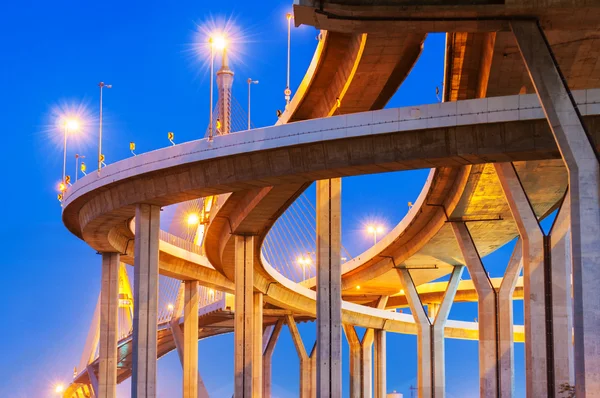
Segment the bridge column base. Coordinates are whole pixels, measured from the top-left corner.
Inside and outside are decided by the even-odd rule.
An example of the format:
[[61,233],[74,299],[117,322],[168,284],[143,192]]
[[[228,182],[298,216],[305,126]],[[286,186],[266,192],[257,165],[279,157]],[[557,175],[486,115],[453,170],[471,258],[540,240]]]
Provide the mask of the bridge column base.
[[148,398],[156,398],[157,352],[157,326],[159,249],[160,211],[160,206],[140,204],[136,206],[135,227],[134,299],[132,379],[131,389],[133,398],[141,397]]
[[418,357],[418,390],[419,398],[443,398],[445,394],[445,369],[444,328],[461,279],[464,268],[463,266],[455,266],[441,304],[434,319],[430,319],[427,315],[419,297],[416,287],[408,269],[404,268],[398,269],[398,274],[417,327]]
[[235,398],[251,398],[253,393],[253,346],[255,345],[253,337],[254,313],[254,305],[253,282],[254,236],[248,236],[236,235],[234,259],[235,267],[235,297],[234,330],[234,364]]
[[317,263],[317,287],[316,291],[317,303],[317,393],[319,397],[337,398],[341,397],[342,388],[341,384],[341,359],[342,355],[341,338],[342,329],[341,300],[341,178],[317,181],[316,195]]
[[270,332],[267,343],[266,343],[263,355],[263,398],[271,398],[272,380],[272,356],[284,322],[283,320],[279,320]]
[[386,380],[387,365],[386,360],[386,331],[382,330],[375,330],[374,333],[374,398],[386,398],[387,395]]
[[317,367],[316,355],[318,343],[316,341],[310,354],[308,355],[297,327],[294,319],[292,315],[287,315],[286,319],[290,333],[300,361],[300,377],[299,398],[314,398],[318,396],[317,375],[316,377]]
[[184,301],[183,314],[184,318],[183,349],[183,398],[198,398],[198,336],[198,322],[199,296],[198,292],[199,282],[190,280],[184,282]]
[[100,324],[99,353],[99,367],[97,393],[97,398],[116,398],[117,372],[118,319],[119,299],[119,277],[120,255],[117,253],[102,253],[102,266],[100,308]]

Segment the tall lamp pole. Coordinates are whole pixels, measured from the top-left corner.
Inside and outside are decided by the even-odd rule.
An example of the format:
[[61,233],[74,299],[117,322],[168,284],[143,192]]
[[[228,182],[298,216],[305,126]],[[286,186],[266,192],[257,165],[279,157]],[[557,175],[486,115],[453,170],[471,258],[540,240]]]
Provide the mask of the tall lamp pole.
[[248,114],[247,129],[250,130],[251,128],[251,85],[253,84],[257,84],[260,82],[257,80],[253,80],[250,78],[247,79],[248,87]]
[[213,105],[214,75],[214,40],[211,36],[209,39],[210,53],[210,88],[209,121],[209,143],[213,138]]
[[112,88],[112,85],[105,84],[104,82],[100,82],[98,85],[100,89],[100,97],[99,120],[99,130],[98,153],[98,172],[99,174],[102,166],[102,133],[103,113],[103,107],[102,103],[103,99],[103,88],[108,88],[108,89]]
[[287,22],[287,61],[287,73],[286,88],[284,92],[285,96],[286,104],[286,109],[289,104],[291,96],[290,81],[290,62],[291,30],[291,22],[292,16],[291,12],[286,14]]

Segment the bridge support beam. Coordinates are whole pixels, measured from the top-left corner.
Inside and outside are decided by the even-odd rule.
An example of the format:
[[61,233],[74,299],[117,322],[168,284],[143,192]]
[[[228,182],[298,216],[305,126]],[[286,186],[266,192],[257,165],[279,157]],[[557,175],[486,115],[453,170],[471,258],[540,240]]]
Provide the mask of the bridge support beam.
[[146,204],[140,204],[136,206],[135,227],[135,255],[134,278],[134,308],[133,331],[133,353],[131,394],[133,398],[141,397],[148,398],[156,398],[157,350],[157,326],[159,247],[160,213],[160,207]]
[[316,195],[317,263],[317,360],[317,393],[319,397],[337,398],[341,396],[342,387],[341,378],[341,335],[342,331],[341,312],[341,178],[317,181]]
[[574,310],[575,380],[576,394],[578,398],[597,396],[600,386],[600,304],[600,266],[600,167],[597,154],[586,132],[580,114],[563,77],[546,38],[539,24],[535,21],[511,21],[511,28],[549,124],[569,173],[569,190],[571,210],[571,255],[573,266],[573,292]]
[[374,330],[374,394],[375,398],[386,398],[387,394],[387,389],[386,374],[387,370],[386,357],[386,331],[382,330]]
[[299,398],[314,398],[318,396],[317,376],[316,378],[317,366],[316,356],[318,342],[316,342],[309,356],[307,353],[300,334],[297,328],[296,323],[292,315],[287,315],[286,319],[300,362],[300,385]]
[[253,347],[255,343],[253,338],[254,320],[253,269],[254,247],[254,236],[248,236],[236,235],[234,259],[235,267],[235,295],[234,334],[234,360],[235,398],[251,398],[253,393],[252,382],[254,373],[253,368]]
[[119,299],[119,278],[120,256],[118,253],[102,253],[102,265],[100,309],[100,324],[99,353],[99,372],[98,381],[97,398],[116,398],[117,372],[118,319]]
[[[350,397],[371,398],[373,389],[372,383],[373,377],[373,347],[375,340],[375,334],[380,330],[367,329],[362,339],[360,339],[354,327],[354,326],[344,323],[343,328],[350,347]],[[380,309],[384,309],[387,303],[388,296],[383,296],[378,300],[376,308]],[[380,351],[377,360],[383,359],[385,367],[385,357],[381,357],[386,353],[381,350],[381,346],[379,346]],[[379,363],[380,368],[382,363]],[[385,384],[385,379],[382,383]]]
[[[562,240],[563,254],[560,259],[560,242],[568,230],[568,219],[565,213],[569,206],[563,206],[556,221],[560,221],[560,228],[553,228],[549,237],[545,236],[513,165],[509,163],[494,164],[506,198],[516,223],[522,242],[524,277],[524,283],[526,378],[528,395],[534,397],[545,395],[555,396],[560,390],[560,385],[564,383],[572,383],[569,361],[571,346],[571,328],[570,271],[570,259],[564,256],[564,240]],[[552,239],[557,243],[556,250],[552,249]],[[552,250],[558,256],[553,259]],[[560,360],[555,356],[558,351]]]
[[429,318],[419,297],[416,287],[408,269],[404,268],[398,269],[398,274],[418,330],[417,336],[418,346],[418,390],[419,398],[440,398],[445,396],[445,369],[444,328],[461,279],[464,267],[455,265],[441,304],[434,319]]
[[522,255],[522,246],[520,238],[517,241],[497,294],[498,342],[499,368],[499,378],[500,398],[512,398],[514,395],[514,342],[513,299],[514,291],[523,266]]
[[479,353],[480,397],[497,397],[499,390],[499,375],[497,343],[498,331],[497,326],[497,300],[496,293],[483,264],[467,227],[464,222],[456,222],[451,224],[454,233],[478,296]]
[[184,329],[183,336],[184,340],[183,349],[183,398],[198,398],[198,322],[199,296],[198,292],[199,282],[190,280],[184,282],[184,306],[183,310],[184,322]]
[[268,340],[265,347],[263,355],[263,398],[270,398],[272,389],[272,356],[284,322],[281,318],[276,324],[268,336]]
[[252,373],[252,387],[253,391],[252,398],[261,398],[263,391],[263,312],[263,293],[259,292],[255,292],[253,297],[254,309],[253,336],[253,345],[252,350],[253,354]]

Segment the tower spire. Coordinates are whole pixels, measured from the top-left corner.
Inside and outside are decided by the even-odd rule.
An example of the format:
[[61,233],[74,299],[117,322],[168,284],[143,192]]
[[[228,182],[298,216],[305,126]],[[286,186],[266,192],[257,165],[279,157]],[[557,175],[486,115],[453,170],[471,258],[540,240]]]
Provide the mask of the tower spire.
[[217,134],[225,135],[231,133],[231,107],[232,95],[231,91],[234,73],[229,69],[226,49],[223,49],[221,67],[217,73],[218,99],[218,118],[220,121],[220,128]]

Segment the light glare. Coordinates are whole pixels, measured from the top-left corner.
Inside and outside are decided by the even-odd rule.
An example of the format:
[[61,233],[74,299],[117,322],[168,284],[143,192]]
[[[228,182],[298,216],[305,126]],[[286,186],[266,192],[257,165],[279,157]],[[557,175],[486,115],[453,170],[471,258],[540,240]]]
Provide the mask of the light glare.
[[192,225],[197,225],[199,222],[199,218],[197,214],[196,213],[192,213],[188,215],[187,220],[187,224],[191,226]]

